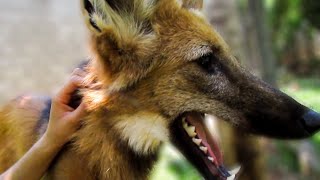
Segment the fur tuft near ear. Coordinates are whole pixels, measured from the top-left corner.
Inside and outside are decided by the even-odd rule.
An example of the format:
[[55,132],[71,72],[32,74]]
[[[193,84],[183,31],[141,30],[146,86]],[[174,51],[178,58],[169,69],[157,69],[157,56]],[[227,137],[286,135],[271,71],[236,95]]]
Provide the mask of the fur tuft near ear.
[[[156,3],[156,0],[82,0],[82,10],[87,24],[93,35],[91,37],[91,45],[95,58],[95,70],[99,80],[104,84],[108,84],[111,91],[116,91],[128,87],[136,82],[146,74],[152,65],[152,52],[155,48],[155,43],[156,37],[154,34],[151,22],[151,16],[153,15]],[[110,77],[105,76],[110,73]]]
[[85,22],[89,29],[93,31],[94,32],[101,32],[101,29],[99,28],[94,20],[93,16],[95,15],[95,10],[92,3],[88,0],[81,0],[81,4],[82,10],[85,20]]
[[151,30],[150,17],[153,11],[155,0],[133,0],[129,1],[125,0],[81,0],[82,4],[82,9],[85,19],[87,26],[96,33],[101,33],[104,29],[113,28],[121,29],[125,27],[126,30],[130,30],[135,33],[147,32]]
[[181,0],[183,1],[182,6],[185,8],[190,9],[194,9],[201,10],[203,7],[203,0]]

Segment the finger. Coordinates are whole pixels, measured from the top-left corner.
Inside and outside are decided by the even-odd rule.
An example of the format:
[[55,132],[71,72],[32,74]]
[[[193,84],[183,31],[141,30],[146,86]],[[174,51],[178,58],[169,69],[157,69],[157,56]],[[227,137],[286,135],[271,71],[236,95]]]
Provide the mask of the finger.
[[72,75],[77,75],[81,77],[85,77],[87,73],[83,70],[79,68],[76,68],[72,73]]
[[57,100],[64,104],[67,104],[69,101],[73,92],[83,85],[83,78],[79,76],[75,75],[73,75],[70,79],[57,94],[56,96]]
[[68,115],[68,117],[71,121],[76,122],[80,122],[82,118],[83,119],[87,113],[86,109],[86,105],[83,103],[81,103],[77,109],[76,109]]

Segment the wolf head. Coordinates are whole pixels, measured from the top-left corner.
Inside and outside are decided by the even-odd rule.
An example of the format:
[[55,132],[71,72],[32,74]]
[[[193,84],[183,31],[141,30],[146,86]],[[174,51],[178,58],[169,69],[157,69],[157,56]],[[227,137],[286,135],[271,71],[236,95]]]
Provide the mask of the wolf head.
[[219,178],[224,179],[231,175],[223,168],[221,154],[215,140],[209,133],[203,121],[206,114],[211,114],[249,132],[277,138],[303,138],[313,135],[320,127],[320,115],[300,104],[285,94],[253,76],[243,68],[229,50],[226,44],[201,13],[202,0],[81,0],[85,19],[90,31],[93,59],[92,63],[93,73],[100,85],[99,92],[100,96],[94,95],[92,101],[103,105],[104,97],[112,94],[116,94],[110,111],[119,112],[114,127],[121,131],[121,136],[137,154],[146,154],[154,152],[163,141],[171,140],[178,148],[198,169],[208,179]]

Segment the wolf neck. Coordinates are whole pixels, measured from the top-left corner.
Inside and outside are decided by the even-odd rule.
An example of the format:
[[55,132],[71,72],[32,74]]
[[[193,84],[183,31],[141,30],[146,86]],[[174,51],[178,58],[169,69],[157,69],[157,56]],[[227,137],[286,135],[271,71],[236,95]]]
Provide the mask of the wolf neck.
[[[88,158],[88,165],[92,171],[98,174],[101,179],[143,179],[147,179],[155,161],[156,161],[159,147],[162,142],[167,140],[168,132],[166,132],[166,125],[164,119],[157,114],[147,111],[136,111],[136,113],[122,113],[102,110],[94,113],[91,113],[86,121],[87,123],[81,130],[77,136],[75,146],[78,152],[87,158]],[[98,166],[101,170],[96,171]]]
[[[86,119],[85,124],[78,133],[74,144],[75,150],[87,159],[88,166],[94,174],[98,174],[99,179],[143,179],[147,178],[157,157],[159,147],[161,143],[168,140],[168,127],[166,119],[159,114],[160,110],[155,106],[150,95],[144,91],[139,92],[135,90],[130,92],[109,94],[108,97],[104,97],[106,91],[101,88],[96,91],[83,91],[83,99],[90,106],[92,111]],[[103,83],[104,81],[97,76],[101,70],[101,66],[93,66],[93,62],[88,66],[91,71],[91,80]],[[136,89],[145,89],[136,87]],[[152,86],[149,82],[148,86]],[[103,101],[95,101],[99,99]],[[115,89],[113,92],[117,92]]]

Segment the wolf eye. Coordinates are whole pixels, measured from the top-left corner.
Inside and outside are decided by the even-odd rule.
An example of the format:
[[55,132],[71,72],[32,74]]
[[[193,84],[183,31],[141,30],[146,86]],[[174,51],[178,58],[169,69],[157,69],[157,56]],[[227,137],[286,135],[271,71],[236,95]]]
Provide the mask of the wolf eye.
[[214,74],[216,74],[220,71],[221,67],[220,63],[219,63],[218,59],[215,55],[211,54],[206,55],[201,57],[197,60],[197,64],[203,69],[209,73],[212,74],[216,75]]

